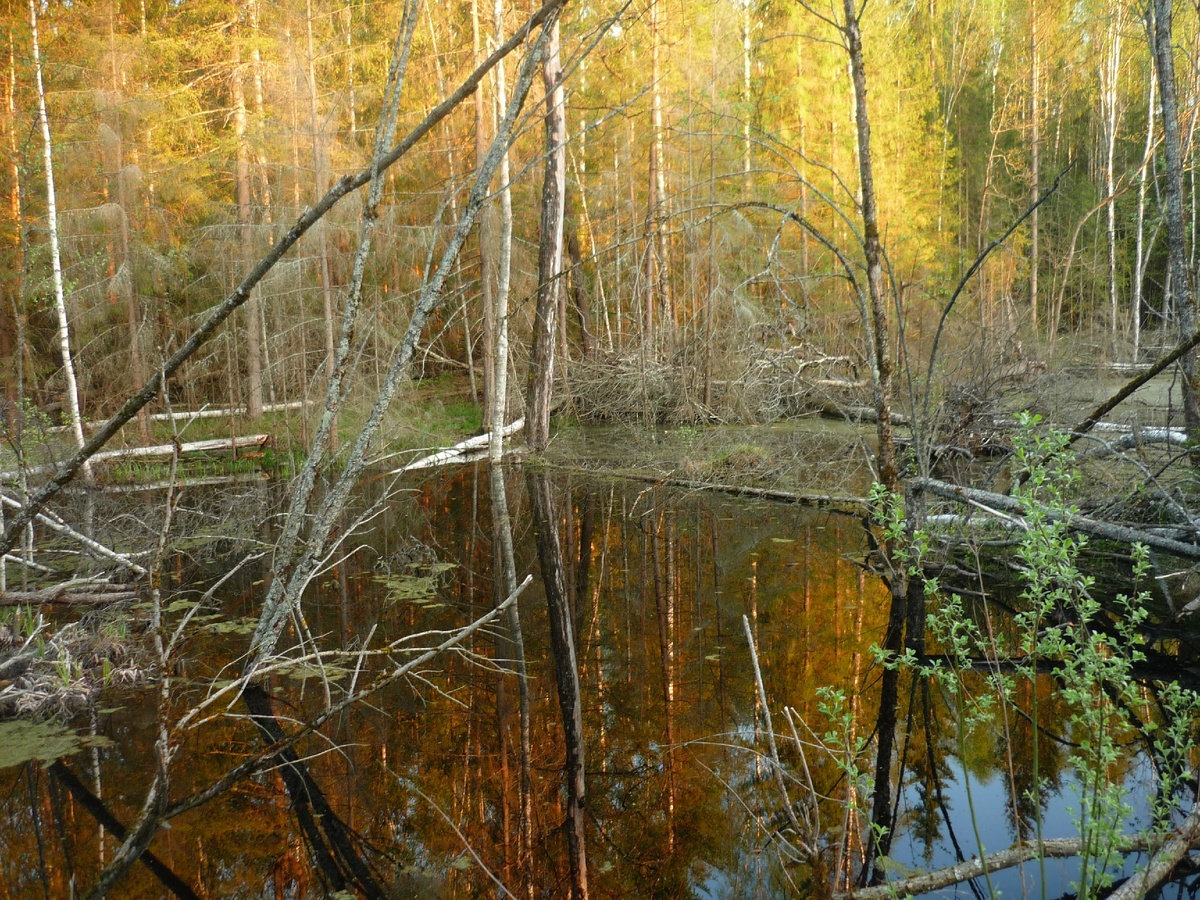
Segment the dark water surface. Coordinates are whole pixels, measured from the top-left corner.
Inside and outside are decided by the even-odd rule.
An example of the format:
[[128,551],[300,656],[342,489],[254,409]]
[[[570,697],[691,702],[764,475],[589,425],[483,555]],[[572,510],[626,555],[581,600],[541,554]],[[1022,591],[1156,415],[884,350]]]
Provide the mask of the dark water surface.
[[[585,847],[591,896],[808,897],[811,873],[804,866],[783,865],[771,833],[785,822],[769,764],[743,616],[754,634],[784,763],[791,773],[809,766],[831,863],[860,856],[862,819],[845,817],[849,797],[869,809],[865,774],[872,764],[880,672],[868,648],[883,639],[888,593],[861,565],[866,547],[861,520],[826,511],[551,474],[579,672],[586,755]],[[505,491],[513,525],[517,578],[535,574],[519,605],[531,683],[532,861],[524,868],[519,855],[520,751],[517,687],[502,623],[330,723],[302,749],[333,810],[363,839],[364,854],[396,896],[498,896],[493,876],[518,895],[567,896],[565,744],[526,472],[510,468]],[[344,546],[345,555],[314,582],[304,612],[308,631],[329,646],[377,647],[402,636],[463,626],[493,605],[493,535],[488,470],[482,466],[440,471],[408,486]],[[978,852],[963,785],[969,777],[985,847],[994,851],[1011,844],[1029,746],[1027,722],[1011,721],[956,738],[951,701],[905,680],[898,710],[899,829],[891,854],[905,865],[940,865]],[[151,849],[202,897],[313,897],[324,895],[279,776],[258,774],[197,810],[178,816],[154,838]],[[0,770],[0,897],[65,897],[87,888],[118,845],[40,764]],[[124,824],[134,821],[150,776],[156,700],[150,695],[115,697],[94,725],[112,744],[65,761]],[[212,682],[235,675],[262,586],[263,564],[222,593],[217,616],[197,627],[176,672],[175,716],[204,697]],[[262,744],[237,703],[213,708],[204,724],[180,735],[170,795],[175,799],[218,779]],[[849,783],[834,759],[812,747],[800,759],[784,707],[804,740],[834,729],[820,707],[823,686],[841,691],[850,725],[838,738],[863,745],[862,776]],[[276,676],[274,692],[279,714],[303,721],[325,706],[326,690],[312,667]],[[167,892],[148,870],[135,865],[109,896],[154,898]],[[1046,742],[1041,763],[1055,790],[1070,795],[1064,750]],[[1047,837],[1071,834],[1064,803],[1054,800],[1047,815]],[[1072,873],[1055,862],[1050,897],[1064,891]],[[997,879],[1008,897],[1022,893],[1019,873]],[[334,669],[334,697],[355,675]],[[803,784],[790,783],[793,801],[804,796]],[[1135,758],[1117,779],[1144,765]],[[1027,867],[1025,885],[1040,877]],[[1047,684],[1044,708],[1055,703]]]

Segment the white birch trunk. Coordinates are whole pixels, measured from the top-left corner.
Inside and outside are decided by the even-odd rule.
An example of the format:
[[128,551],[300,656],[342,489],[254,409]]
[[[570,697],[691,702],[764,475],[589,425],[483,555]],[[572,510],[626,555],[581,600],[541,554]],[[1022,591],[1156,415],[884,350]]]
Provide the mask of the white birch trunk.
[[[57,220],[56,196],[53,172],[52,143],[46,108],[37,24],[37,12],[34,0],[29,0],[29,9],[38,104],[38,116],[43,138],[48,227],[50,238],[52,267],[60,349],[67,389],[66,398],[70,425],[78,447],[82,448],[85,442],[75,369],[71,354],[69,325],[66,305]],[[84,463],[82,470],[85,480],[92,481],[91,463]]]

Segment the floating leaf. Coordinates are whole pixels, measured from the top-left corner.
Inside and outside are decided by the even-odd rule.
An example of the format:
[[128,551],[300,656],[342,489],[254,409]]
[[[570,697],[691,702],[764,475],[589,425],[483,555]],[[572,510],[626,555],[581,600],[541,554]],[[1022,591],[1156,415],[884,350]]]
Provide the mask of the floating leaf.
[[104,737],[78,733],[73,729],[54,722],[33,722],[15,720],[0,723],[0,769],[16,766],[33,759],[51,761],[89,747],[100,747],[110,745],[111,741]]

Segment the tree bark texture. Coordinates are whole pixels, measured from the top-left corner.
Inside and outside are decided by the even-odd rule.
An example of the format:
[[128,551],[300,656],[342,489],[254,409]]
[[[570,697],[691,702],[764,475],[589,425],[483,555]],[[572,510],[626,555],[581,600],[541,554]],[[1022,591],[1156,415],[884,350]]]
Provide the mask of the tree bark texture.
[[556,22],[552,27],[543,64],[543,76],[546,98],[545,127],[546,157],[541,206],[539,268],[539,278],[530,366],[526,433],[529,446],[536,451],[544,450],[549,443],[555,360],[556,321],[561,287],[565,202],[565,146],[566,132],[562,72],[559,57],[559,28]]
[[[1186,262],[1187,231],[1184,217],[1182,180],[1183,174],[1182,150],[1173,58],[1173,0],[1153,0],[1153,14],[1148,25],[1160,89],[1164,153],[1166,164],[1166,210],[1168,230],[1169,275],[1172,301],[1182,334],[1185,339],[1196,331],[1195,303]],[[1188,350],[1181,359],[1185,426],[1192,441],[1200,440],[1200,402],[1197,397],[1197,358],[1194,350]]]

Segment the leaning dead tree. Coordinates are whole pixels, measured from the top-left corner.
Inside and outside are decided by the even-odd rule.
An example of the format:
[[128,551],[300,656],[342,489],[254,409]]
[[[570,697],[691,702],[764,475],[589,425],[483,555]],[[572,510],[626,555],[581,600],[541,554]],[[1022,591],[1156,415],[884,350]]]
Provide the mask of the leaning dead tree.
[[0,541],[0,553],[8,552],[34,516],[80,472],[88,461],[112,439],[138,412],[157,398],[168,380],[177,374],[202,346],[208,342],[231,315],[249,301],[252,291],[306,234],[345,197],[370,183],[373,173],[384,172],[406,157],[435,127],[470,97],[489,72],[521,45],[564,6],[565,0],[546,0],[518,29],[471,73],[454,92],[430,111],[423,119],[381,157],[361,171],[341,177],[323,197],[303,212],[288,230],[224,300],[212,308],[200,324],[161,365],[145,384],[70,457],[59,466],[52,477],[34,492],[18,514],[7,520]]
[[[170,697],[160,697],[158,762],[137,817],[89,896],[101,896],[136,862],[164,822],[221,794],[252,773],[277,767],[295,810],[299,827],[325,884],[333,891],[350,890],[368,897],[386,897],[386,889],[357,837],[330,806],[297,745],[340,712],[384,685],[417,672],[437,654],[457,646],[494,621],[503,621],[529,579],[517,584],[514,573],[497,605],[471,623],[447,632],[409,636],[387,646],[351,651],[318,649],[308,643],[281,653],[278,646],[307,586],[356,527],[341,529],[343,514],[376,443],[386,412],[404,382],[427,321],[442,301],[446,281],[486,199],[499,164],[518,129],[525,104],[563,0],[549,0],[415,128],[397,142],[394,133],[420,6],[419,0],[407,0],[395,42],[371,164],[362,172],[344,177],[306,213],[142,389],[7,520],[2,546],[7,550],[29,521],[50,519],[45,504],[71,480],[121,426],[154,399],[167,381],[248,297],[256,284],[323,215],[351,191],[366,186],[353,274],[346,293],[321,420],[304,466],[290,484],[288,504],[274,555],[271,577],[240,677],[211,689],[210,695],[172,722]],[[366,268],[387,169],[398,162],[442,119],[472,93],[486,73],[522,44],[528,46],[496,133],[472,180],[450,240],[422,288],[403,339],[397,348],[365,424],[339,461],[336,474],[322,491],[315,490],[320,475],[331,467],[333,429],[350,371]],[[263,745],[255,758],[187,798],[172,798],[170,761],[181,736],[241,699]],[[296,725],[276,716],[265,680],[303,659],[320,666],[339,661],[357,671],[373,660],[379,673],[361,689],[352,684],[339,700],[328,691],[326,708],[309,721]],[[153,625],[164,673],[187,618],[171,637]],[[303,620],[297,616],[299,633],[305,635]],[[393,655],[409,660],[400,665]]]

